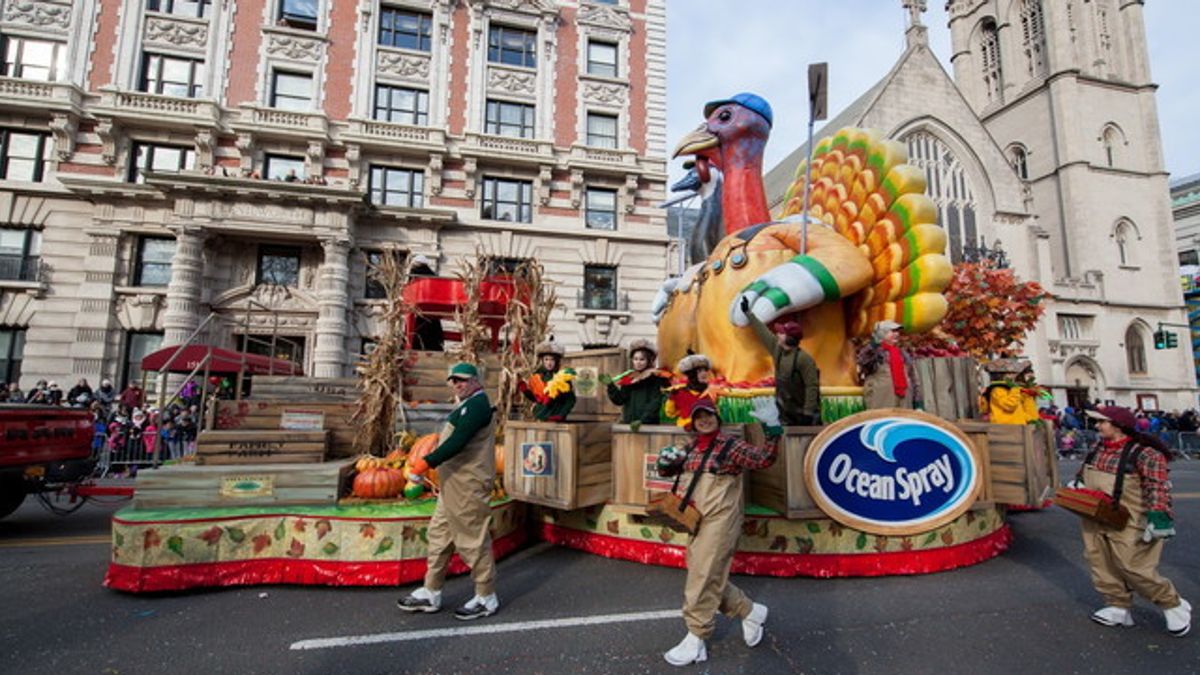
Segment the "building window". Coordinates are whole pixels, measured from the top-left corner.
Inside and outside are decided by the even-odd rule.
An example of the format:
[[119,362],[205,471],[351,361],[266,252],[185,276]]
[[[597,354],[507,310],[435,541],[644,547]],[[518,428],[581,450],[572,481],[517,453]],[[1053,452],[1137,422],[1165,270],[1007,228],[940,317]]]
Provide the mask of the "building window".
[[123,387],[132,382],[141,383],[142,375],[141,362],[144,357],[162,348],[163,332],[137,332],[131,331],[126,333],[124,365],[122,375]]
[[944,143],[937,137],[925,130],[918,130],[902,139],[907,144],[910,162],[924,171],[927,183],[926,193],[933,201],[938,211],[937,224],[946,231],[948,242],[947,253],[955,264],[963,261],[964,247],[976,247],[983,236],[977,229],[976,216],[977,205],[964,166]]
[[361,338],[361,345],[359,354],[362,359],[365,360],[374,352],[378,345],[377,340],[370,338]]
[[21,369],[26,331],[20,328],[7,328],[0,328],[0,375],[5,383],[17,383],[21,376]]
[[369,189],[371,202],[376,205],[381,205],[422,208],[423,204],[423,172],[384,166],[372,166],[370,170],[370,182]]
[[1132,224],[1126,221],[1123,221],[1118,223],[1114,229],[1113,236],[1115,242],[1118,248],[1119,262],[1121,266],[1133,266],[1136,264],[1133,252],[1134,248],[1133,243],[1138,237],[1135,229]]
[[13,36],[0,36],[0,44],[3,48],[4,59],[2,75],[15,78],[44,81],[58,81],[64,79],[66,51],[65,44],[60,42]]
[[16,281],[37,281],[40,270],[40,255],[41,233],[35,230],[19,229],[0,229],[0,279]]
[[1030,76],[1036,77],[1045,74],[1045,41],[1044,18],[1041,0],[1024,0],[1020,10],[1023,44]]
[[1178,253],[1179,263],[1182,266],[1188,265],[1193,266],[1200,265],[1200,253],[1195,249],[1186,251],[1182,251]]
[[1127,330],[1125,334],[1125,345],[1128,371],[1132,374],[1143,374],[1148,373],[1146,355],[1142,333],[1136,325],[1131,325]]
[[593,147],[614,149],[618,147],[618,121],[617,116],[597,113],[587,113],[587,145]]
[[488,100],[486,104],[485,133],[511,137],[528,138],[534,138],[534,119],[535,107],[531,105],[492,100]]
[[486,257],[487,276],[512,276],[520,266],[528,262],[527,259],[507,257]]
[[204,62],[199,60],[145,53],[139,90],[145,92],[187,98],[195,98],[203,95]]
[[1121,135],[1118,129],[1109,124],[1104,130],[1101,137],[1105,158],[1106,166],[1111,167],[1115,167],[1117,156],[1117,149],[1121,141]]
[[283,71],[275,71],[273,74],[270,101],[270,107],[286,110],[306,112],[311,111],[313,106],[313,98],[312,93],[313,83],[311,74],[295,73]]
[[201,18],[208,18],[211,7],[212,0],[148,0],[146,9],[168,14]]
[[1028,180],[1027,154],[1024,148],[1014,145],[1009,150],[1009,162],[1018,176],[1023,180]]
[[586,192],[585,209],[586,226],[593,229],[616,230],[617,194],[615,190],[588,188]]
[[379,45],[423,51],[431,51],[431,33],[432,17],[428,14],[409,11],[394,8],[384,7],[380,13]]
[[1059,333],[1062,339],[1067,340],[1075,340],[1090,339],[1092,334],[1092,327],[1093,317],[1085,315],[1058,314]]
[[303,158],[297,157],[274,155],[265,155],[263,175],[267,180],[279,180],[287,182],[295,182],[305,180],[305,162]]
[[293,287],[299,286],[299,278],[301,255],[300,249],[295,247],[261,245],[258,251],[258,274],[256,283],[260,284]]
[[365,272],[365,292],[364,297],[367,299],[387,299],[386,288],[375,278],[371,271],[377,268],[382,263],[383,253],[379,251],[368,251],[366,254],[367,264]]
[[280,0],[278,22],[281,25],[304,30],[316,31],[318,23],[318,16],[319,0]]
[[171,265],[176,246],[175,240],[170,238],[148,237],[141,237],[138,243],[137,260],[133,282],[134,286],[168,286],[171,276]]
[[306,341],[304,336],[294,335],[280,335],[262,334],[260,335],[237,335],[239,350],[247,353],[270,357],[299,364],[304,362]]
[[536,32],[522,29],[492,24],[489,28],[488,53],[488,61],[492,62],[531,68],[536,68]]
[[195,155],[194,149],[185,147],[157,145],[135,142],[132,149],[130,166],[128,177],[129,182],[144,183],[143,171],[170,173],[176,173],[194,168]]
[[494,178],[483,178],[483,200],[481,218],[491,220],[532,223],[532,183],[528,181],[509,180]]
[[980,43],[982,74],[988,101],[1000,101],[1002,94],[1002,69],[1000,57],[1000,42],[997,27],[994,21],[990,19],[984,22],[981,31]]
[[618,73],[617,62],[617,45],[612,43],[593,41],[589,41],[587,47],[587,74],[611,77],[616,77]]
[[612,266],[586,265],[584,271],[583,309],[596,310],[617,310],[617,268]]
[[42,182],[48,171],[50,142],[47,134],[26,132],[4,129],[0,129],[0,178],[8,180],[34,182]]
[[376,85],[375,98],[374,119],[384,121],[413,125],[426,126],[428,121],[429,95],[427,91],[408,88],[384,85]]

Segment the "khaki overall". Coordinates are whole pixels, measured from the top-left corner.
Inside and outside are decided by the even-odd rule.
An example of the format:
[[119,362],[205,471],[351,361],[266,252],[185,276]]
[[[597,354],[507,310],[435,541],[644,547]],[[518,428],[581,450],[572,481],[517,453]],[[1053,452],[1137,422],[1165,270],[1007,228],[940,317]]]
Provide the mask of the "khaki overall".
[[[436,591],[443,587],[449,561],[455,551],[470,568],[477,596],[491,595],[495,589],[495,570],[489,526],[491,521],[490,496],[495,475],[495,415],[488,425],[476,433],[461,452],[437,467],[441,491],[427,530],[428,547],[427,570],[424,587]],[[441,431],[439,444],[453,434],[454,426],[448,422]]]
[[[752,610],[752,601],[729,580],[731,563],[741,532],[743,520],[743,477],[739,475],[723,475],[701,473],[691,500],[702,515],[697,533],[689,538],[686,557],[687,571],[684,603],[682,613],[689,632],[705,640],[709,639],[714,631],[716,615],[718,611],[732,618],[744,619]],[[690,484],[692,474],[685,474],[680,482],[684,485]]]
[[[1088,519],[1081,519],[1085,558],[1096,590],[1104,597],[1107,605],[1127,609],[1132,606],[1134,591],[1164,610],[1180,605],[1180,598],[1171,582],[1159,574],[1158,567],[1165,540],[1155,539],[1148,544],[1141,539],[1147,524],[1140,481],[1137,476],[1126,473],[1124,478],[1121,504],[1129,510],[1131,516],[1125,528],[1117,530]],[[1116,476],[1085,465],[1083,476],[1086,487],[1112,494]]]

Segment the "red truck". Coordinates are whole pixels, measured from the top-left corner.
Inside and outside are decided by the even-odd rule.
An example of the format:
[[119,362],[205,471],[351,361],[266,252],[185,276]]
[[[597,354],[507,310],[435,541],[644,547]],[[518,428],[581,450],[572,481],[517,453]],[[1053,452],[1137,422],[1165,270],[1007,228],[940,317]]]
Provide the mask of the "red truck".
[[26,495],[53,490],[89,477],[96,463],[92,456],[93,424],[91,415],[87,410],[37,405],[0,404],[0,519],[19,508]]

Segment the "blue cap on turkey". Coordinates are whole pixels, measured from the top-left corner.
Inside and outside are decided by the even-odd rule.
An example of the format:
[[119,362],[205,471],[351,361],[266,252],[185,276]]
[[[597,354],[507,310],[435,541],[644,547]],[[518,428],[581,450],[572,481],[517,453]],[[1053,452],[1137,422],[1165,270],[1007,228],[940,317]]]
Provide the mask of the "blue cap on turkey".
[[773,126],[773,113],[770,105],[763,97],[747,92],[743,92],[726,99],[709,102],[704,106],[704,115],[706,119],[716,108],[729,103],[734,103],[742,106],[757,113],[765,119],[769,126]]

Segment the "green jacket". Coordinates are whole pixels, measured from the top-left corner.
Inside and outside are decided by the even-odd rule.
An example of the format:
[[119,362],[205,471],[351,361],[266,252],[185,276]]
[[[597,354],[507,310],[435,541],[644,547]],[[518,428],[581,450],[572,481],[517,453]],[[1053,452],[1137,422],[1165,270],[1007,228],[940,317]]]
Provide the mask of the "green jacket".
[[775,367],[775,383],[776,401],[783,425],[798,425],[804,416],[808,416],[814,423],[820,423],[820,404],[819,371],[813,358],[800,348],[786,350],[779,345],[774,333],[760,320],[751,313],[749,319],[757,337],[772,356]]
[[[533,407],[533,415],[536,421],[545,421],[551,418],[558,418],[564,420],[573,408],[576,402],[576,397],[572,385],[571,389],[545,404],[540,403],[531,392],[525,392],[526,397],[535,403]],[[558,371],[551,371],[540,367],[535,370],[534,374],[540,375],[543,382],[548,383]]]
[[661,420],[660,416],[665,398],[664,388],[669,385],[669,379],[656,375],[651,375],[637,382],[621,387],[615,382],[607,384],[607,393],[611,402],[622,407],[621,424],[628,424],[636,421],[645,424],[659,424]]
[[432,452],[425,458],[430,467],[435,468],[462,452],[476,434],[490,424],[493,416],[493,409],[485,392],[481,391],[469,397],[457,406],[448,416],[447,422],[453,426],[453,432]]

